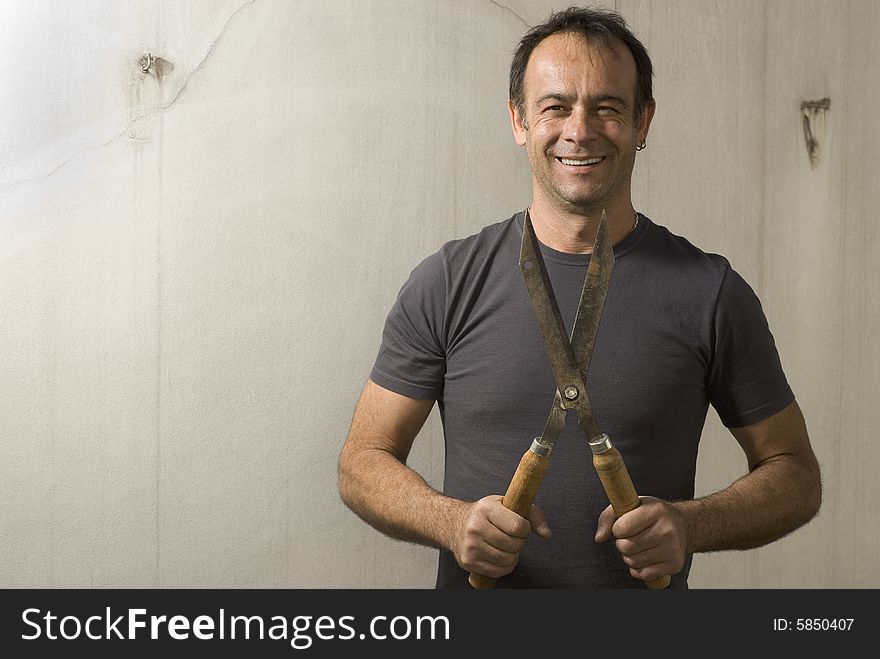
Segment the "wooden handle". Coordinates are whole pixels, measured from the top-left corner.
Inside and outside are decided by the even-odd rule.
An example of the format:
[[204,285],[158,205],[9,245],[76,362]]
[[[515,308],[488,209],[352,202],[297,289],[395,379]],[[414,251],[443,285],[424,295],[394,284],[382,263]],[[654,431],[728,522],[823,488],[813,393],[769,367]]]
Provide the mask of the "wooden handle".
[[[640,501],[619,451],[610,444],[605,435],[605,443],[602,451],[593,455],[593,462],[617,518],[628,512],[639,507]],[[657,579],[646,582],[647,587],[651,589],[664,589],[671,583],[670,575],[665,575]]]
[[[549,450],[536,440],[522,457],[516,471],[502,500],[502,504],[508,509],[527,519],[529,518],[529,511],[549,465]],[[469,577],[469,582],[474,588],[483,589],[493,589],[497,579],[472,572]],[[538,444],[538,452],[535,451]]]

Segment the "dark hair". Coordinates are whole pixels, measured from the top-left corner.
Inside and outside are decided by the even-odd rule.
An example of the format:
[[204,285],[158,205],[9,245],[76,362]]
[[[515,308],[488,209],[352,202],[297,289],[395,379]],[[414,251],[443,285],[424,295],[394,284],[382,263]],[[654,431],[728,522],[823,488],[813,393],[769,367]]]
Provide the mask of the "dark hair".
[[630,30],[622,16],[614,11],[595,8],[571,7],[565,10],[555,13],[544,23],[531,28],[521,40],[511,62],[509,90],[509,97],[524,119],[525,108],[524,89],[525,70],[532,51],[544,39],[556,33],[570,33],[582,36],[590,42],[610,46],[616,41],[622,42],[629,50],[635,60],[637,76],[635,95],[635,116],[639,118],[647,103],[653,101],[652,92],[653,67],[645,47]]

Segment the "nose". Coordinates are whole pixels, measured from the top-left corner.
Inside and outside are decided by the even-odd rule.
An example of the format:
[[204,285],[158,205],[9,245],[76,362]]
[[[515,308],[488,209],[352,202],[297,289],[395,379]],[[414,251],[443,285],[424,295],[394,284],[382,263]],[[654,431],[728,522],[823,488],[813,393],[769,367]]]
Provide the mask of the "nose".
[[562,137],[567,141],[578,143],[582,143],[587,141],[591,137],[593,132],[590,123],[590,118],[589,114],[584,108],[578,107],[574,107],[566,119],[563,129]]

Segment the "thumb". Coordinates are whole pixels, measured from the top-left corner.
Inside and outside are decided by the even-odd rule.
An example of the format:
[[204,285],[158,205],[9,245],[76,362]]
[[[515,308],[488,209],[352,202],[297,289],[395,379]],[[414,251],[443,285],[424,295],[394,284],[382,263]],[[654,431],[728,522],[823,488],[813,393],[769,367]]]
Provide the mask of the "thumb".
[[533,531],[545,540],[549,540],[552,536],[552,532],[546,519],[546,517],[542,510],[537,505],[532,504],[529,514],[529,518]]
[[615,514],[611,505],[608,505],[600,515],[598,521],[598,526],[595,538],[596,543],[603,543],[611,538],[611,530],[616,518]]

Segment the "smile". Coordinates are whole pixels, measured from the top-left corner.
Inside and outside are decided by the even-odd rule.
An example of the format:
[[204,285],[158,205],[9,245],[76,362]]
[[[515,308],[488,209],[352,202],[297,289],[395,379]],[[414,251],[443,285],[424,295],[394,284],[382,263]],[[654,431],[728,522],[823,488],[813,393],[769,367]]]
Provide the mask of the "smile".
[[576,159],[560,157],[557,157],[557,160],[566,165],[577,166],[585,166],[597,164],[603,160],[604,160],[604,157],[599,157],[584,159]]

